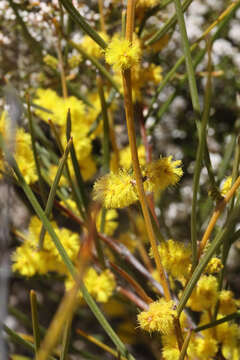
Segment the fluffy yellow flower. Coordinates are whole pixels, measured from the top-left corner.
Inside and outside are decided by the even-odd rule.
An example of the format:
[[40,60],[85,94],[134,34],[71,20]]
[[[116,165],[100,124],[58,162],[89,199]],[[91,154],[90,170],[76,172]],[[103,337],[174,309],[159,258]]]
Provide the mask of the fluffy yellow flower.
[[30,134],[26,133],[22,128],[18,128],[16,134],[16,149],[15,158],[25,180],[28,184],[31,183],[35,182],[37,180],[37,176],[35,163],[32,148],[31,138]]
[[105,58],[107,63],[111,65],[113,65],[113,69],[122,71],[132,67],[138,64],[140,60],[141,51],[140,48],[139,44],[136,40],[132,44],[126,39],[119,39],[119,38],[115,36],[110,43],[105,52]]
[[[114,209],[109,209],[111,210],[107,210],[105,218],[104,229],[103,233],[104,232],[107,235],[111,236],[114,232],[118,226],[118,214],[116,210]],[[96,226],[98,231],[100,231],[101,225],[102,214],[102,210],[101,210],[98,215],[96,221]]]
[[[79,249],[80,245],[79,235],[77,233],[73,233],[69,230],[65,228],[59,228],[55,222],[52,222],[52,225],[55,231],[67,253],[71,260],[75,261],[78,254]],[[42,226],[41,222],[35,215],[31,219],[29,226],[29,237],[32,241],[35,246],[37,246],[39,239],[40,233]],[[47,232],[44,239],[44,249],[48,251],[53,255],[61,262],[63,261],[52,239]]]
[[43,60],[45,64],[49,66],[51,68],[55,70],[57,69],[59,61],[58,63],[58,59],[48,54],[45,56],[44,56]]
[[83,59],[81,55],[79,54],[71,56],[68,60],[68,64],[71,69],[78,67],[80,63],[81,63]]
[[[125,147],[119,151],[119,167],[128,170],[132,167],[132,162],[130,146],[127,146]],[[141,166],[145,165],[146,164],[146,160],[145,149],[144,145],[140,145],[138,148],[138,152],[139,162]],[[112,171],[117,172],[118,170],[118,168],[116,166],[116,159],[115,154],[113,154],[111,160],[111,167]]]
[[[239,346],[238,342],[239,336],[239,329],[237,324],[232,324],[228,322],[224,322],[216,327],[216,338],[219,343],[221,343],[221,351],[225,359],[230,360],[236,360],[240,358],[236,356],[236,352],[237,352],[239,356]],[[218,316],[218,320],[219,319],[223,316]]]
[[[98,274],[94,268],[90,268],[86,273],[83,280],[86,287],[88,291],[97,301],[105,304],[112,295],[116,287],[116,284],[114,276],[109,269],[105,270],[100,274]],[[67,278],[65,282],[65,286],[67,290],[71,289],[74,283],[73,279],[71,278]],[[78,299],[82,299],[82,295],[80,291],[78,296],[80,298]]]
[[[57,272],[60,274],[66,274],[67,270],[49,234],[45,234],[43,250],[39,251],[38,248],[39,238],[42,225],[41,221],[34,215],[31,219],[29,226],[29,233],[25,242],[15,250],[12,256],[13,264],[13,270],[18,272],[24,276],[33,276],[37,274],[43,275],[49,272]],[[80,243],[78,234],[72,232],[64,228],[59,229],[56,223],[52,222],[53,227],[68,255],[73,262],[76,260],[79,250]]]
[[154,302],[149,305],[149,309],[138,314],[138,321],[141,328],[149,332],[157,331],[162,334],[167,335],[172,333],[174,329],[174,319],[176,318],[177,314],[174,303],[173,301],[166,301],[165,299],[161,299]]
[[0,122],[0,133],[3,135],[5,135],[6,127],[7,120],[6,122],[7,117],[7,113],[8,112],[4,111],[1,113]]
[[[80,160],[79,161],[79,165],[81,173],[82,176],[84,181],[88,181],[89,180],[96,174],[97,170],[96,164],[91,155],[89,155],[89,156]],[[70,171],[73,175],[73,171],[71,171],[72,167],[71,165],[70,167]]]
[[[46,112],[40,109],[36,109],[35,112],[39,117],[45,121],[49,121],[47,120],[50,119],[57,125],[61,127],[65,127],[66,123],[68,109],[72,110],[71,111],[72,129],[76,126],[80,126],[84,127],[85,114],[85,110],[84,105],[82,101],[73,96],[64,99],[58,96],[56,92],[50,89],[38,89],[36,92],[35,104],[41,106],[50,112]],[[87,130],[84,129],[84,136]]]
[[208,337],[196,337],[193,342],[189,344],[188,354],[190,355],[190,359],[195,359],[204,360],[208,359],[209,360],[213,359],[216,354],[218,350],[218,346],[217,342],[214,338]]
[[[182,277],[186,277],[189,273],[189,267],[191,260],[191,249],[189,245],[186,245],[180,242],[175,241],[170,239],[164,243],[158,246],[158,250],[161,258],[162,263],[167,272],[171,275],[176,279],[181,279]],[[150,252],[150,256],[154,257],[153,256],[151,248]]]
[[12,255],[12,262],[13,260],[12,270],[15,272],[19,272],[22,276],[31,277],[35,275],[37,273],[42,274],[42,275],[47,273],[48,271],[48,265],[44,254],[31,246],[29,241],[26,241],[23,245],[19,246],[16,250]]
[[93,199],[101,202],[105,208],[122,208],[130,205],[138,200],[137,192],[134,177],[124,170],[120,170],[119,173],[110,173],[98,179],[94,184]]
[[218,285],[217,280],[214,276],[210,275],[209,276],[203,275],[199,280],[192,293],[187,303],[187,307],[188,306],[194,311],[201,311],[209,309],[215,305],[218,298]]
[[223,315],[227,315],[235,312],[237,309],[236,303],[232,291],[226,290],[222,290],[219,295],[219,313]]
[[146,68],[139,71],[139,77],[142,84],[141,83],[141,87],[142,87],[147,83],[151,82],[155,84],[160,84],[158,83],[162,81],[162,72],[163,70],[161,66],[158,66],[154,64],[149,64]]
[[168,156],[170,157],[165,157],[161,158],[146,165],[145,174],[147,179],[145,182],[145,186],[147,190],[154,191],[163,190],[167,187],[171,185],[175,185],[180,179],[183,174],[183,171],[181,167],[181,160],[172,161],[172,156]]
[[[48,111],[44,111],[40,109],[35,108],[35,113],[43,120],[47,122],[50,119],[58,125],[59,121],[56,116],[54,110],[59,107],[61,107],[61,99],[57,94],[56,92],[50,89],[43,89],[39,88],[36,92],[36,99],[35,97],[34,103],[39,106],[44,108]],[[66,116],[65,114],[65,118],[66,120]]]
[[[14,156],[20,170],[25,180],[28,184],[33,183],[38,179],[37,175],[35,163],[33,154],[32,147],[31,137],[29,133],[25,132],[23,128],[17,128],[16,133],[15,153]],[[8,120],[7,113],[4,111],[1,116],[0,121],[0,132],[3,137],[7,142],[8,133],[7,128],[8,130]],[[3,170],[4,168],[4,155],[0,150],[0,169]]]
[[216,257],[213,257],[208,264],[205,270],[206,273],[209,274],[215,274],[219,272],[223,267],[223,265],[220,259]]
[[163,359],[166,360],[174,360],[179,358],[180,353],[176,339],[176,335],[173,333],[174,334],[163,335],[162,338],[161,337],[163,347],[162,350]]
[[145,8],[149,8],[154,6],[158,4],[159,2],[159,0],[137,0],[136,5],[138,7]]
[[[88,35],[84,35],[82,41],[81,46],[87,53],[88,54],[97,58],[99,58],[103,56],[103,51],[101,47],[90,37]],[[103,32],[99,32],[99,34],[105,42],[109,42],[109,38],[107,34]]]
[[89,272],[88,276],[85,281],[86,283],[87,288],[92,289],[91,293],[95,296],[96,300],[103,303],[107,302],[109,298],[113,295],[113,292],[116,287],[116,284],[115,279],[113,273],[112,274],[110,270],[107,270],[103,271],[96,279],[94,273],[94,269],[90,269],[91,272]]
[[221,187],[221,195],[224,196],[225,196],[230,189],[232,185],[232,177],[230,176],[228,176]]

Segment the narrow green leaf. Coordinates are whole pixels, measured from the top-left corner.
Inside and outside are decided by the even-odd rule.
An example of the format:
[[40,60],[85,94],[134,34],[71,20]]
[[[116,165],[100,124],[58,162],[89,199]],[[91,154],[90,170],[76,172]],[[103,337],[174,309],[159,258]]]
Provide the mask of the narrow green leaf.
[[[35,348],[33,344],[30,342],[24,339],[13,330],[8,327],[7,325],[3,325],[3,329],[8,335],[12,341],[20,345],[25,347],[27,349],[33,352],[33,353],[35,352]],[[48,359],[51,360],[55,360],[57,359],[49,355]]]
[[[184,61],[185,57],[185,55],[183,55],[176,63],[172,68],[165,76],[152,99],[149,107],[148,112],[145,118],[147,118],[152,114],[153,110],[153,104],[156,102],[159,95],[166,85],[167,85]],[[240,6],[240,2],[238,1],[228,14],[226,17],[224,17],[218,25],[218,27],[212,38],[212,42],[213,42],[220,36],[221,32]],[[191,46],[190,51],[192,52],[197,48],[199,43],[204,37],[205,31],[202,36]],[[224,176],[225,173],[224,168],[221,172],[221,176]]]
[[105,49],[107,46],[106,42],[105,42],[99,34],[87,23],[74,6],[73,7],[72,1],[68,0],[60,0],[64,7],[67,11],[75,23],[80,26],[82,30],[92,38],[101,48]]
[[[29,201],[51,237],[63,261],[72,277],[75,279],[76,270],[71,260],[68,256],[66,252],[47,217],[45,213],[39,204],[37,200],[30,187],[28,186],[23,177],[14,158],[13,158],[11,154],[5,154],[6,158],[9,164],[14,171],[17,177],[19,184],[22,188]],[[84,299],[99,322],[113,342],[119,350],[122,355],[127,357],[129,360],[133,360],[135,358],[128,353],[128,351],[123,343],[112,328],[99,308],[96,303],[88,292],[84,284],[81,284],[81,289]],[[4,149],[3,139],[0,133],[0,146]]]
[[[81,201],[85,210],[86,213],[87,211],[88,205],[87,198],[85,193],[84,182],[81,174],[81,170],[78,162],[75,149],[74,144],[71,145],[70,152],[71,158],[74,170],[74,172],[77,184],[77,188],[78,188],[81,199]],[[69,108],[68,111],[67,116],[67,120],[66,133],[67,141],[69,141],[71,134],[71,113]]]
[[67,360],[68,358],[68,352],[70,341],[71,331],[72,319],[68,319],[67,323],[66,323],[63,335],[62,347],[60,356],[60,360]]
[[98,91],[101,105],[103,124],[103,172],[104,174],[108,172],[109,172],[110,166],[110,141],[109,126],[109,122],[107,108],[107,104],[105,98],[103,87],[103,83],[100,77],[99,76],[97,81],[98,85]]
[[[9,309],[9,313],[16,317],[16,318],[28,328],[31,329],[32,327],[32,323],[30,319],[22,312],[19,310],[15,308],[10,306]],[[78,349],[75,347],[71,345],[70,348],[70,349],[72,352],[80,354],[83,358],[94,360],[100,360],[100,358],[93,355],[88,352]],[[46,330],[43,326],[39,325],[39,330],[42,337],[46,334]]]
[[235,147],[237,136],[235,132],[238,129],[234,129],[234,133],[231,135],[230,140],[226,145],[224,149],[223,150],[223,158],[220,165],[218,169],[217,175],[218,181],[221,181],[224,177],[231,161],[233,156],[233,154]]
[[[85,214],[83,210],[83,204],[81,195],[79,190],[72,178],[71,174],[69,169],[68,162],[66,162],[66,173],[68,181],[72,190],[73,197],[76,203],[78,209],[83,219],[85,218]],[[54,134],[60,153],[63,155],[63,148],[61,142],[60,137],[57,130],[55,125],[50,121],[49,123]]]
[[38,316],[37,307],[37,303],[36,294],[34,290],[31,290],[30,293],[31,314],[32,318],[32,323],[34,342],[35,354],[37,354],[37,352],[40,346],[40,333]]
[[[162,105],[159,110],[157,114],[156,120],[154,122],[148,130],[150,132],[154,130],[154,128],[158,122],[159,122],[163,115],[168,109],[172,102],[178,94],[180,89],[182,88],[187,79],[187,74],[185,74],[181,80],[179,84],[175,90]],[[196,68],[199,63],[200,63],[204,56],[206,51],[205,49],[201,49],[197,54],[194,60],[193,67],[194,65],[194,69]]]
[[[26,328],[31,329],[32,329],[32,322],[28,316],[24,313],[18,309],[13,307],[14,306],[9,306],[8,310],[10,314],[17,318]],[[39,324],[39,332],[41,336],[44,336],[45,332],[46,331],[44,327]]]
[[8,0],[9,3],[16,17],[17,21],[21,27],[23,34],[30,47],[41,60],[42,54],[42,52],[41,43],[35,40],[30,33],[24,21],[23,22],[22,16],[20,16],[18,11],[18,7],[14,1],[12,0]]
[[36,141],[35,130],[33,124],[31,109],[30,100],[29,96],[27,94],[27,101],[28,117],[29,127],[33,152],[36,169],[37,171],[39,184],[40,192],[41,197],[44,204],[46,204],[47,198],[44,183],[42,176],[41,171],[38,154],[37,155],[36,145]]
[[[207,142],[206,141],[206,130],[209,117],[210,110],[211,96],[211,58],[210,54],[211,44],[206,45],[209,46],[208,53],[208,74],[207,83],[205,91],[204,102],[204,110],[202,116],[201,121],[198,128],[198,135],[199,135],[197,151],[196,160],[194,169],[193,188],[192,208],[191,217],[191,231],[192,253],[192,266],[194,271],[197,264],[197,200],[199,189],[200,180],[200,176],[203,165],[203,160]],[[194,93],[196,91],[195,96],[196,94],[197,107],[196,111],[199,112],[200,108],[197,91],[195,87]],[[190,72],[188,70],[188,76],[191,77]],[[193,93],[192,95],[192,103],[193,101]],[[173,0],[177,2],[180,0]],[[193,81],[195,83],[195,77]]]
[[194,70],[192,62],[190,46],[187,35],[185,23],[182,8],[180,1],[181,0],[174,0],[175,4],[176,14],[180,30],[181,36],[181,40],[182,42],[185,59],[187,71],[190,90],[191,97],[192,99],[192,103],[194,111],[198,114],[200,114],[200,106],[197,88]]
[[162,10],[166,7],[171,3],[174,1],[172,0],[164,0],[166,1],[161,1],[161,4],[155,6],[148,9],[144,15],[144,16],[141,22],[137,33],[138,35],[138,37],[140,37],[144,29],[145,25],[147,21],[150,17],[156,15],[158,11]]
[[193,330],[195,332],[199,332],[210,328],[215,327],[225,322],[231,321],[239,318],[240,316],[240,310],[237,311],[237,312],[230,314],[224,317],[209,323],[198,327]]
[[191,329],[187,334],[184,340],[184,342],[179,356],[178,360],[184,360],[187,353],[188,346],[191,338],[192,333]]
[[[58,185],[62,174],[64,169],[65,164],[66,164],[69,151],[71,149],[72,143],[72,139],[70,138],[63,155],[60,161],[59,166],[49,193],[45,210],[46,217],[47,215],[48,219],[50,215],[53,207],[56,194]],[[39,249],[43,248],[44,237],[46,232],[46,230],[43,225],[40,233],[39,244]]]
[[[163,36],[172,28],[176,25],[177,21],[177,14],[174,14],[166,23],[163,27],[156,32],[152,37],[148,39],[145,43],[146,46],[152,45],[153,43],[157,41]],[[185,12],[188,8],[192,2],[194,0],[185,0],[182,5],[182,12]]]
[[[96,119],[91,126],[88,132],[88,136],[90,136],[97,128],[101,120],[102,115],[100,111]],[[116,95],[116,90],[113,88],[112,88],[109,95],[107,100],[106,103],[107,108],[109,108]]]
[[[239,172],[240,156],[240,136],[238,136],[236,140],[236,143],[235,152],[233,165],[232,176],[232,185],[236,180],[238,176]],[[234,195],[231,200],[230,206],[229,213],[230,214],[234,206],[235,196],[236,195]]]
[[199,262],[192,275],[183,292],[181,297],[177,309],[179,317],[192,292],[194,288],[204,269],[214,254],[220,247],[223,242],[226,238],[228,236],[232,233],[232,229],[234,225],[238,221],[240,209],[240,205],[239,207],[234,209],[223,230],[219,232],[211,243]]

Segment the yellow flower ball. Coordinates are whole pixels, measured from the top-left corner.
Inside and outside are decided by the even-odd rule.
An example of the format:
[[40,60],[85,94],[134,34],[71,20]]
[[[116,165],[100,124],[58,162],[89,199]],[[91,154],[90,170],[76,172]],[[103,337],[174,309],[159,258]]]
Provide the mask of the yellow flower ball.
[[173,301],[166,301],[164,298],[149,304],[149,309],[138,314],[138,321],[141,328],[146,331],[150,332],[157,331],[162,334],[167,335],[172,333],[174,329],[174,320],[177,316],[177,312],[175,308],[175,305]]
[[144,184],[147,190],[154,191],[160,191],[164,190],[167,186],[175,185],[179,181],[183,174],[183,171],[181,167],[181,160],[172,161],[172,156],[164,157],[150,163],[146,165],[145,171],[145,175],[147,179]]
[[209,276],[205,275],[203,275],[199,280],[192,293],[187,303],[187,307],[188,306],[194,311],[201,311],[209,309],[215,306],[216,302],[218,298],[218,284],[217,280],[214,276],[210,275]]
[[115,36],[110,43],[105,52],[105,59],[108,64],[113,65],[113,69],[122,71],[130,68],[133,67],[139,63],[140,59],[140,54],[141,52],[139,44],[136,40],[132,44],[126,39],[121,39]]
[[130,205],[138,200],[137,192],[134,178],[124,170],[120,170],[119,173],[110,173],[98,179],[94,184],[93,197],[94,200],[100,201],[105,208],[122,208]]

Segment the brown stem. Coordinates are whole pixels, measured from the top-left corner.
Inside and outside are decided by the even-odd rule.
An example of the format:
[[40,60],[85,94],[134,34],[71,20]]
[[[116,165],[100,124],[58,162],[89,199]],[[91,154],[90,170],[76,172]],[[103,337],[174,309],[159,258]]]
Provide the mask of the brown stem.
[[147,311],[148,309],[148,305],[141,299],[132,292],[131,291],[120,286],[118,286],[117,289],[117,291],[126,297],[132,302],[136,304],[137,306],[143,310]]
[[98,0],[98,6],[100,15],[100,19],[101,31],[105,33],[106,31],[104,18],[103,9],[103,0]]
[[153,301],[146,293],[145,291],[137,281],[125,271],[117,265],[111,262],[110,263],[111,267],[123,277],[128,283],[132,285],[132,286],[138,294],[142,299],[144,301],[148,304],[152,303]]
[[[155,287],[161,296],[163,296],[163,290],[161,286],[151,275],[145,268],[123,244],[112,238],[104,235],[105,234],[98,233],[99,238],[105,242],[108,246],[125,260],[131,265],[143,276]],[[64,212],[72,219],[77,223],[83,226],[84,227],[86,227],[86,225],[82,219],[81,219],[75,214],[70,210],[61,204],[59,202],[55,201],[55,206]]]
[[239,176],[231,188],[222,200],[218,203],[205,232],[200,243],[198,251],[198,261],[204,249],[211,234],[218,219],[225,208],[227,204],[233,196],[240,185],[240,176]]
[[[161,262],[156,240],[149,212],[146,198],[143,186],[142,177],[139,162],[136,143],[135,129],[134,122],[133,105],[132,101],[131,70],[127,69],[122,72],[123,83],[124,93],[124,97],[125,109],[129,140],[132,158],[133,168],[136,180],[136,184],[139,198],[149,238],[152,248],[156,264],[160,277],[160,281],[163,287],[166,300],[170,300],[171,298],[170,292],[165,274],[164,269]],[[127,24],[128,22],[128,16],[127,18]]]
[[[136,141],[133,107],[132,96],[131,69],[127,69],[122,72],[124,99],[124,103],[126,118],[128,133],[130,147],[131,151],[133,168],[136,180],[136,185],[138,193],[139,199],[141,205],[144,218],[148,235],[152,248],[154,257],[159,274],[160,278],[160,281],[164,291],[164,295],[167,301],[171,300],[171,296],[168,284],[164,270],[161,261],[157,246],[157,244],[150,216],[147,202],[145,194],[142,180],[142,176],[139,163]],[[134,24],[134,20],[135,0],[129,0],[127,7],[126,32],[126,39],[131,43],[132,41]]]

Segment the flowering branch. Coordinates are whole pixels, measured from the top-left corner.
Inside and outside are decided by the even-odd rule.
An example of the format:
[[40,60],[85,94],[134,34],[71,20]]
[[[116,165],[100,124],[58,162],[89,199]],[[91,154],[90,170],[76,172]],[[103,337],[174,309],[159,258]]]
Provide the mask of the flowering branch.
[[[149,212],[146,198],[143,185],[142,176],[139,163],[137,148],[136,143],[136,139],[134,121],[133,106],[132,97],[131,74],[131,70],[132,69],[128,68],[122,71],[123,86],[124,92],[124,99],[126,118],[128,131],[129,141],[131,151],[133,167],[136,180],[136,185],[141,206],[149,238],[153,251],[154,257],[156,264],[160,277],[160,281],[163,287],[164,293],[166,300],[171,300],[171,296],[167,281],[165,274],[157,248],[157,244],[151,220]],[[126,38],[131,44],[132,39],[134,20],[134,11],[135,1],[131,0],[128,3],[127,10],[126,33]]]

